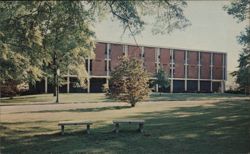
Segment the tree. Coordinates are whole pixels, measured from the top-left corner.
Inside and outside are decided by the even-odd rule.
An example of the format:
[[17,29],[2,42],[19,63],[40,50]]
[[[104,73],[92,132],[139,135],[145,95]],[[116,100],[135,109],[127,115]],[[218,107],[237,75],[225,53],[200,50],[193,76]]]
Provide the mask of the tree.
[[[250,94],[250,25],[249,25],[245,28],[245,32],[241,32],[240,36],[237,37],[240,44],[243,45],[243,49],[238,60],[239,64],[238,68],[240,68],[236,71],[232,72],[232,75],[236,76],[236,81],[239,85],[240,86],[239,88],[244,90],[246,94]],[[233,17],[238,19],[238,22],[242,22],[246,20],[250,21],[250,5],[249,0],[236,0],[231,3],[231,5],[227,6],[224,7],[228,14],[233,16]]]
[[[6,82],[16,80],[17,75],[21,82],[34,82],[40,79],[46,75],[55,79],[52,82],[55,88],[58,87],[56,80],[56,70],[60,68],[61,74],[65,74],[69,69],[72,74],[77,74],[80,84],[84,86],[87,75],[85,67],[85,59],[93,54],[95,33],[91,29],[95,23],[106,15],[111,14],[115,18],[119,20],[125,31],[128,30],[133,35],[140,33],[146,24],[144,17],[148,16],[155,20],[153,32],[156,34],[173,31],[175,29],[181,29],[186,27],[190,24],[183,14],[183,9],[187,4],[184,0],[176,1],[167,0],[151,1],[135,1],[127,0],[123,1],[111,0],[105,0],[101,1],[6,1],[0,2],[0,10],[1,14],[0,23],[0,34],[1,60],[4,59],[4,63],[11,63],[15,66],[15,63],[11,57],[16,56],[25,60],[23,67],[14,67],[9,71],[9,64],[1,65],[1,71],[3,73],[0,79],[1,84]],[[18,75],[16,72],[20,72]]]
[[143,69],[141,61],[139,61],[135,59],[129,59],[125,57],[124,56],[121,60],[121,64],[116,67],[111,73],[110,83],[109,87],[109,91],[108,95],[112,98],[119,99],[117,100],[125,101],[131,104],[131,107],[134,107],[137,102],[144,100],[147,95],[148,97],[149,91],[150,93],[149,84],[149,77],[147,72]]
[[[157,85],[161,88],[168,88],[170,84],[168,77],[168,76],[165,71],[164,71],[161,67],[155,75],[155,79],[156,78],[154,81],[154,85]],[[161,91],[160,94],[161,96]]]
[[[20,57],[27,63],[22,67],[13,67],[10,75],[9,66],[5,65],[1,65],[1,70],[4,70],[3,78],[1,78],[2,83],[5,83],[10,80],[18,80],[17,76],[20,76],[20,82],[25,82],[28,78],[25,76],[29,75],[33,82],[38,80],[45,75],[54,77],[53,84],[56,91],[59,83],[55,81],[58,76],[55,72],[60,69],[61,74],[66,74],[68,70],[73,74],[76,74],[79,80],[81,85],[84,85],[87,74],[85,68],[85,58],[93,56],[94,40],[93,41],[94,34],[90,29],[90,22],[93,18],[89,15],[85,15],[90,11],[82,7],[81,2],[57,1],[36,1],[32,2],[26,1],[14,1],[12,2],[2,2],[0,6],[1,13],[3,9],[7,10],[1,20],[0,30],[1,38],[0,44],[2,45],[3,57],[5,64],[8,61],[15,64],[16,62],[9,55],[12,54]],[[20,68],[20,74],[15,73]]]

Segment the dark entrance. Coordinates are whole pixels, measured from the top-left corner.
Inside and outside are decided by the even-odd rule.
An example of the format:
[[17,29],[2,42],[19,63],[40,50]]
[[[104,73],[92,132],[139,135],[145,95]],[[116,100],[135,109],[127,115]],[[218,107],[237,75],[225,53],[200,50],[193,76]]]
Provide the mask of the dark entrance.
[[187,82],[187,92],[193,93],[198,91],[198,81],[194,80],[190,80],[188,81]]
[[104,91],[102,90],[103,84],[104,84],[106,83],[106,79],[104,78],[91,78],[90,81],[90,92],[96,93],[100,93]]

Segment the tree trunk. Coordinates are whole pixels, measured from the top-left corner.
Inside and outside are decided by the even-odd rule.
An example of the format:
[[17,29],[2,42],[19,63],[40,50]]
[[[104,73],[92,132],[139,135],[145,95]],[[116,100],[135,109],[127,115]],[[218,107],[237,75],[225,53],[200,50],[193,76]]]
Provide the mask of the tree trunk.
[[56,80],[56,74],[57,76],[56,71],[56,54],[54,50],[53,61],[53,74],[54,72],[53,77],[53,96],[56,96],[56,91],[57,87]]
[[131,107],[135,107],[136,102],[133,100],[130,101]]
[[53,96],[56,96],[56,73],[54,71],[53,80]]

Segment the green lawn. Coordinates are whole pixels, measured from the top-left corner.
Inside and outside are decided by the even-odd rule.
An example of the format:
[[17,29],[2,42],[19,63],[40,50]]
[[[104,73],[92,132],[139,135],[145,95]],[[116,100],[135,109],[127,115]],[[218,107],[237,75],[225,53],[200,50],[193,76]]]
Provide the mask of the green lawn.
[[[63,104],[52,104],[53,98],[49,95],[35,95],[15,98],[12,100],[2,100],[1,113],[1,153],[66,153],[70,152],[75,153],[79,152],[88,153],[230,153],[234,154],[241,153],[250,153],[250,98],[239,95],[219,94],[165,94],[161,96],[153,93],[147,101],[139,104],[134,108],[130,108],[127,104],[115,102],[111,102],[101,94],[73,94],[69,95],[65,94],[61,97]],[[82,128],[76,127],[66,128],[66,133],[64,136],[60,135],[57,123],[62,120],[79,120],[81,119],[89,119],[95,122],[90,135],[84,134]],[[112,120],[123,118],[145,119],[146,121],[144,134],[137,133],[134,126],[121,126],[121,131],[118,135],[111,132],[113,127]]]
[[[229,94],[223,93],[225,94],[215,93],[207,93],[209,94],[201,93],[177,93],[173,94],[167,93],[162,93],[162,96],[158,93],[153,93],[145,100],[148,101],[178,101],[199,100],[206,100],[211,99],[215,100],[220,99],[226,99],[238,97],[245,97],[245,95],[233,94]],[[59,95],[59,99],[61,103],[84,103],[89,102],[93,103],[104,102],[114,102],[115,100],[110,99],[106,97],[103,93],[92,93],[88,94],[84,93],[80,94],[78,93],[70,94],[66,94],[64,93]],[[53,94],[41,94],[39,95],[31,95],[14,97],[13,99],[8,98],[4,98],[0,99],[1,100],[1,104],[0,105],[6,105],[6,103],[11,104],[31,104],[37,103],[35,104],[44,103],[54,103],[56,98],[51,95]]]

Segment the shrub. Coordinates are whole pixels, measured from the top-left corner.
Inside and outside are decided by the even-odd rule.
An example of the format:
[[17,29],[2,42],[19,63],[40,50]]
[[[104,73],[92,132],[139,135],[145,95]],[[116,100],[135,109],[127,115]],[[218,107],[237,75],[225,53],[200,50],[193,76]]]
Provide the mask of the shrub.
[[117,100],[125,101],[131,104],[131,107],[134,107],[136,103],[145,99],[148,95],[150,91],[149,86],[149,77],[147,72],[143,69],[141,61],[134,59],[129,59],[125,57],[123,57],[120,64],[111,72],[111,76],[110,80],[109,89],[108,95],[112,98],[119,99]]

